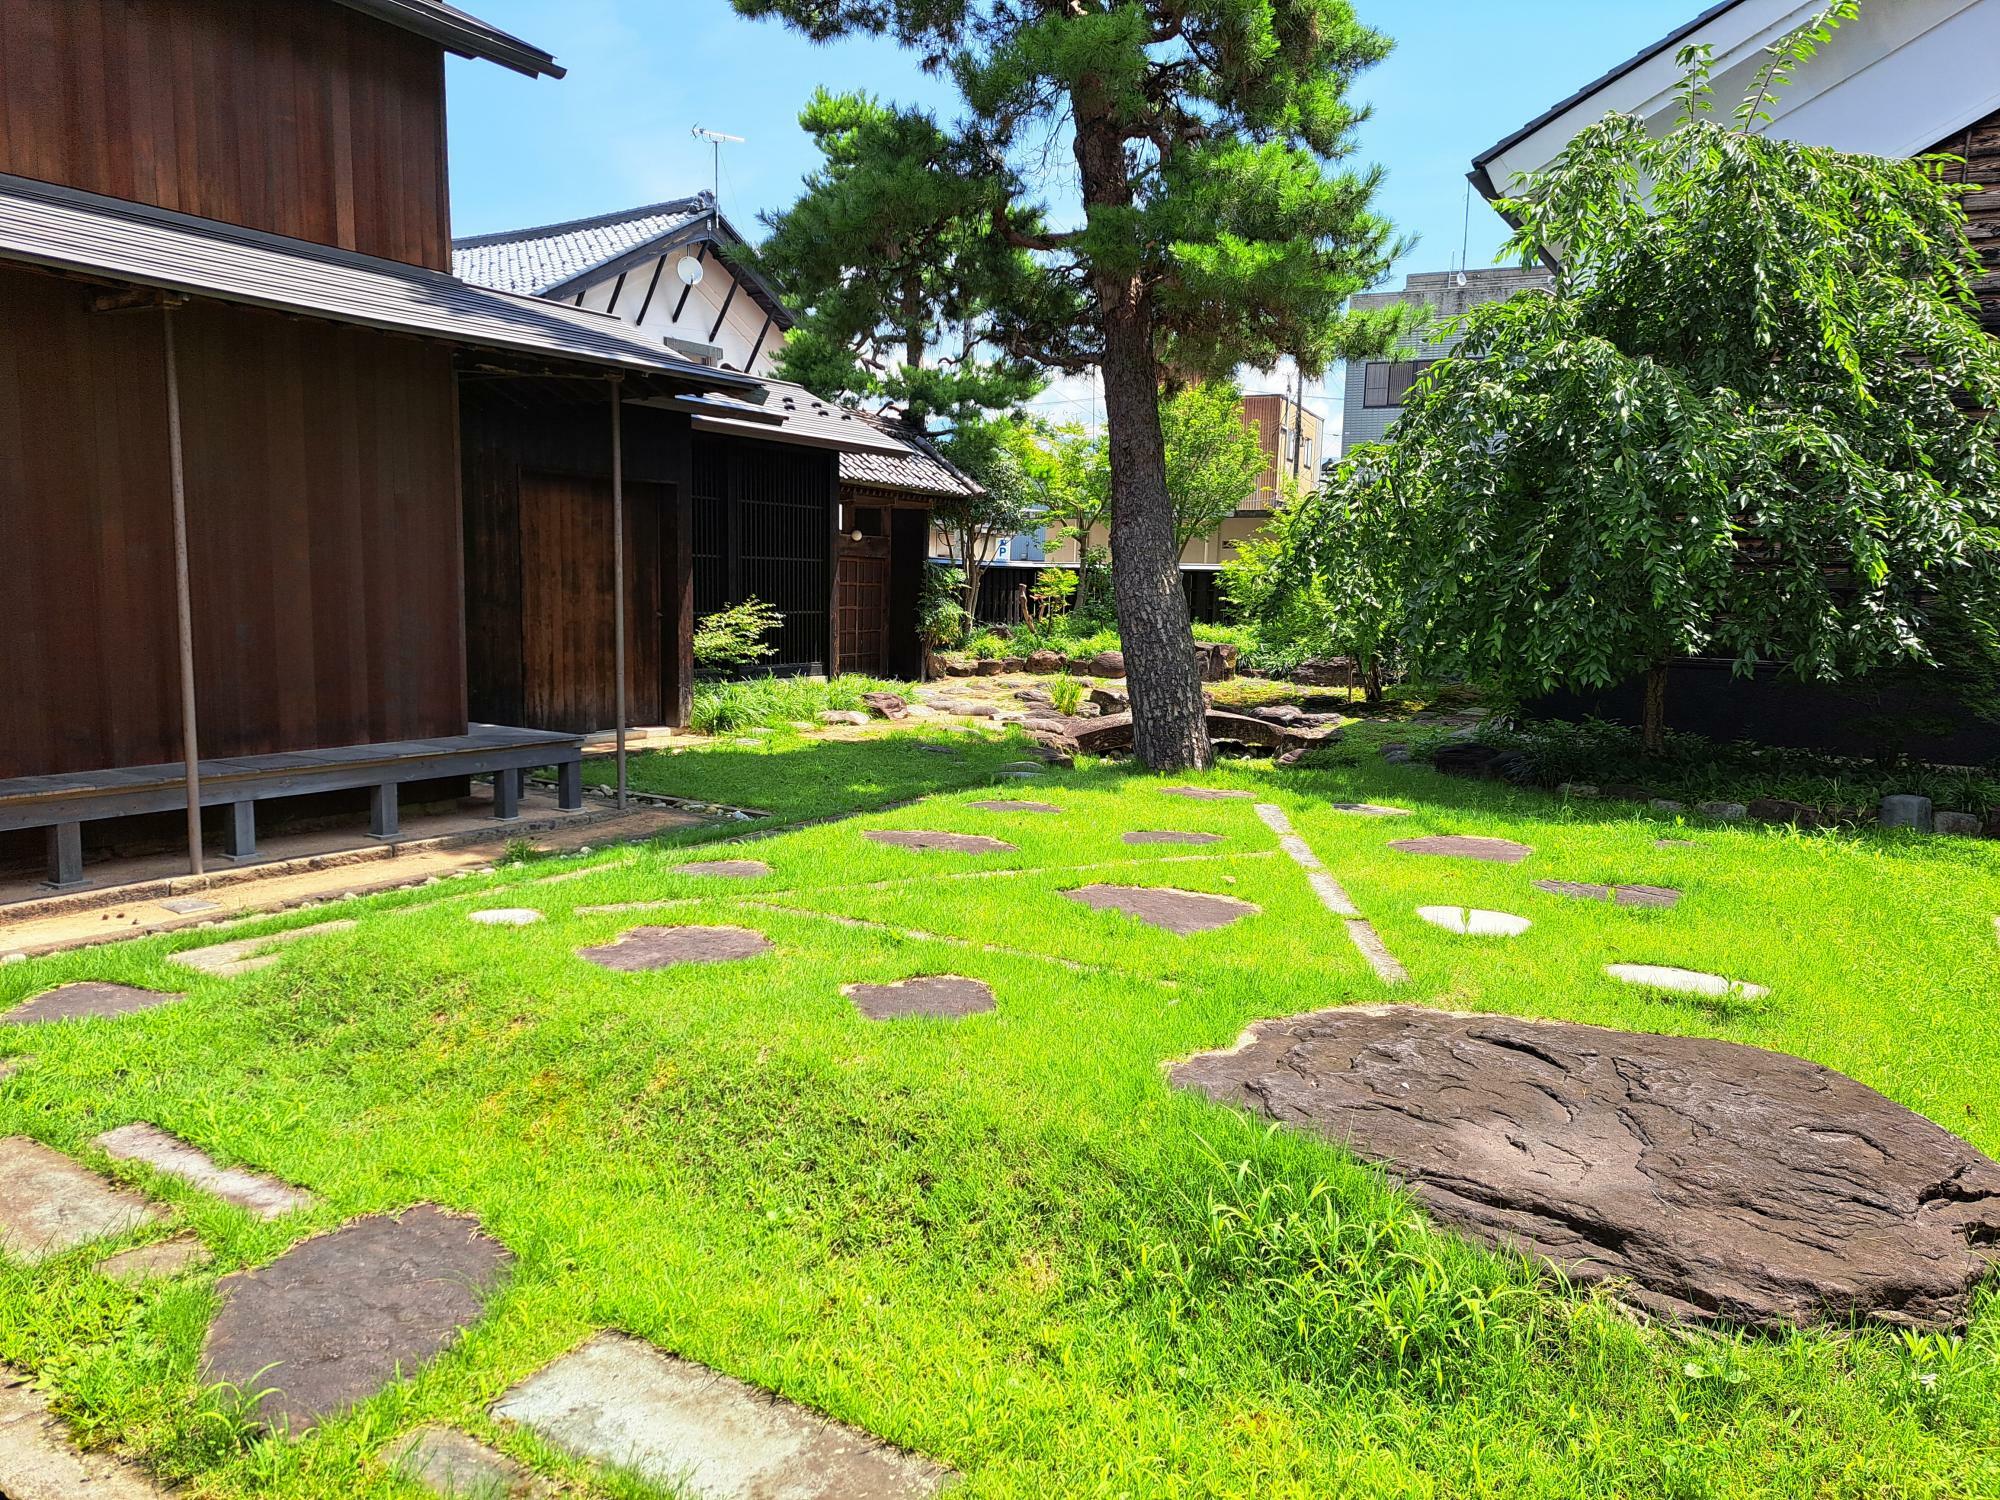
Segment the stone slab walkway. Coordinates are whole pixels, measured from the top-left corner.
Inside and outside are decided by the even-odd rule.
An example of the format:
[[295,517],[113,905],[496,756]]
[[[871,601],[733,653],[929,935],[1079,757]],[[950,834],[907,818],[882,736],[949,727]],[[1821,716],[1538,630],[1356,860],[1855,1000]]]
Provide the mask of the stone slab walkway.
[[97,1136],[94,1142],[115,1159],[140,1162],[264,1219],[273,1219],[311,1206],[317,1201],[312,1194],[268,1175],[240,1167],[221,1167],[192,1145],[151,1124],[140,1122],[120,1127]]
[[1391,842],[1390,847],[1404,853],[1463,858],[1514,865],[1524,860],[1533,852],[1530,847],[1511,840],[1487,836],[1465,835],[1434,835]]
[[428,1361],[482,1315],[486,1298],[512,1264],[512,1253],[481,1231],[475,1220],[421,1204],[395,1217],[372,1215],[298,1244],[267,1266],[225,1277],[217,1287],[222,1306],[208,1332],[202,1360],[202,1380],[235,1384],[246,1394],[261,1392],[255,1411],[271,1427],[297,1435]]
[[1325,909],[1342,920],[1350,941],[1382,982],[1390,984],[1408,981],[1408,972],[1392,953],[1337,880],[1294,829],[1284,811],[1277,804],[1258,803],[1256,809],[1260,821],[1279,837],[1280,848],[1306,872],[1308,884]]
[[1016,846],[996,838],[939,831],[913,830],[867,830],[863,836],[872,842],[920,851],[977,854],[1013,852]]
[[56,1021],[116,1018],[181,1000],[184,996],[103,981],[76,981],[33,996],[0,1014],[0,1024],[31,1024]]
[[121,1234],[165,1217],[165,1210],[137,1193],[113,1185],[64,1154],[24,1137],[0,1138],[0,1251],[15,1259],[35,1264],[95,1239]]
[[393,1471],[450,1500],[542,1500],[557,1493],[551,1485],[512,1459],[456,1429],[431,1425],[404,1436],[385,1448],[383,1458]]
[[21,1374],[0,1365],[0,1495],[7,1500],[171,1500],[175,1492],[159,1485],[138,1465],[103,1452],[84,1453],[74,1448],[44,1399]]
[[97,1265],[99,1273],[122,1282],[138,1282],[159,1278],[167,1278],[209,1262],[213,1257],[200,1240],[192,1235],[181,1235],[173,1238],[134,1248],[108,1257]]
[[178,952],[167,957],[170,963],[216,977],[235,977],[267,968],[282,962],[284,946],[298,941],[354,929],[358,924],[349,918],[315,924]]
[[698,1500],[924,1500],[939,1493],[952,1477],[950,1470],[782,1398],[622,1334],[605,1332],[512,1388],[491,1409],[497,1419],[521,1423],[564,1452],[606,1464],[624,1465],[656,1484],[679,1485]]
[[1612,885],[1558,880],[1537,880],[1531,883],[1537,889],[1547,893],[1583,900],[1610,901],[1619,906],[1666,909],[1675,906],[1681,898],[1681,891],[1668,887],[1633,884]]

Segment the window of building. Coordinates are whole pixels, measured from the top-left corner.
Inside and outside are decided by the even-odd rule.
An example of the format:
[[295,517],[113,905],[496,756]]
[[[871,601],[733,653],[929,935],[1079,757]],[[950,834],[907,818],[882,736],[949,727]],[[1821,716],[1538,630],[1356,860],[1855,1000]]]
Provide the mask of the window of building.
[[1438,361],[1432,358],[1423,360],[1367,363],[1364,369],[1363,405],[1367,408],[1394,408],[1403,406],[1410,386],[1428,369]]

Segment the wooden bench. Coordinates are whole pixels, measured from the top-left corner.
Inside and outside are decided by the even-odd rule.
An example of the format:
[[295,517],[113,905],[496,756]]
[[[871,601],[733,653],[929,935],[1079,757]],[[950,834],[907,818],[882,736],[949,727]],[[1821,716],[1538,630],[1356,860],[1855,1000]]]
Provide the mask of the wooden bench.
[[[255,857],[255,804],[262,800],[360,788],[372,788],[371,837],[393,839],[399,828],[398,789],[404,783],[465,776],[493,775],[496,819],[517,819],[522,773],[551,766],[558,772],[559,806],[569,812],[582,809],[581,736],[539,730],[475,724],[463,735],[199,761],[201,805],[230,808],[224,841],[226,858],[241,862]],[[0,832],[41,827],[49,829],[51,886],[66,890],[83,885],[81,824],[87,821],[177,810],[187,804],[182,762],[0,780]]]

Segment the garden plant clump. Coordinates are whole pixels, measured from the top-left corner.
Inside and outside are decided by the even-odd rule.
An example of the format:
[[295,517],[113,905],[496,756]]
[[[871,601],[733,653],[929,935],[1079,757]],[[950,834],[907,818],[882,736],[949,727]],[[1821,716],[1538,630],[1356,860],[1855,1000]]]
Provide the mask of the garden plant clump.
[[779,677],[774,675],[734,681],[697,683],[688,727],[702,734],[723,735],[756,727],[784,731],[796,723],[813,723],[820,712],[832,710],[861,711],[865,693],[889,692],[909,700],[913,694],[910,685],[857,674],[846,674],[829,679],[803,676]]

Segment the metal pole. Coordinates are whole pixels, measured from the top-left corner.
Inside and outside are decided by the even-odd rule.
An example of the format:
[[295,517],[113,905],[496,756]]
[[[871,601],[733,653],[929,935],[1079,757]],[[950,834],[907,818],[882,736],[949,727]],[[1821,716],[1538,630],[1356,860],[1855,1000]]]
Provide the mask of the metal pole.
[[200,813],[200,782],[193,641],[181,417],[173,309],[170,304],[163,309],[164,354],[175,558],[178,648],[182,712],[182,744],[186,798],[187,841],[190,873],[199,877],[203,872]]
[[609,377],[611,396],[611,470],[613,527],[614,595],[614,653],[616,721],[616,805],[621,811],[628,806],[626,728],[627,724],[625,555],[623,524],[622,425],[621,374],[614,372]]

